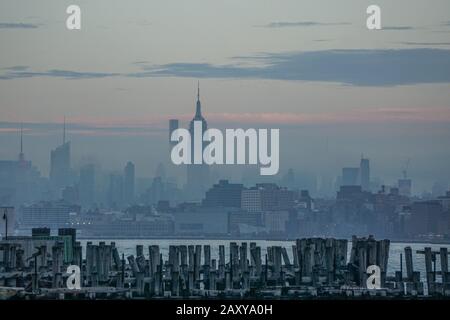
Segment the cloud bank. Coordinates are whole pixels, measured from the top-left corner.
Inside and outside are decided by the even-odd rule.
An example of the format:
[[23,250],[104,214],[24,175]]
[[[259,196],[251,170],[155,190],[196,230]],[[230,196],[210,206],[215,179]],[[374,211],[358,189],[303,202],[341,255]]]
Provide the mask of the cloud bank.
[[411,26],[384,26],[383,25],[382,30],[395,31],[410,30],[414,30],[415,28]]
[[[259,55],[235,57],[231,60],[237,64],[218,65],[206,63],[179,62],[160,65],[140,65],[140,71],[129,73],[99,72],[86,72],[55,69],[41,72],[32,71],[28,69],[10,69],[0,74],[0,79],[7,80],[20,78],[41,77],[52,77],[68,79],[90,79],[112,77],[179,77],[202,78],[253,79],[280,80],[290,81],[329,82],[357,86],[390,86],[439,83],[450,83],[450,50],[434,48],[368,50],[364,49],[310,51],[304,52],[269,53]],[[258,66],[249,67],[240,65],[239,60],[253,63]]]
[[276,28],[297,27],[304,27],[323,26],[334,26],[345,25],[349,25],[352,23],[346,22],[334,22],[328,23],[313,21],[299,21],[293,22],[284,21],[280,22],[272,22],[265,25],[260,26],[258,27],[271,28]]
[[242,57],[246,59],[251,59],[263,64],[261,67],[242,67],[234,65],[215,65],[204,63],[175,63],[149,68],[145,71],[131,75],[136,77],[155,76],[166,76],[204,78],[246,78],[280,80],[332,82],[358,86],[384,86],[407,85],[429,83],[450,83],[450,50],[425,48],[418,49],[356,50],[333,50],[268,54],[251,57]]
[[0,29],[33,29],[38,28],[38,25],[34,24],[26,23],[16,23],[4,22],[0,22]]

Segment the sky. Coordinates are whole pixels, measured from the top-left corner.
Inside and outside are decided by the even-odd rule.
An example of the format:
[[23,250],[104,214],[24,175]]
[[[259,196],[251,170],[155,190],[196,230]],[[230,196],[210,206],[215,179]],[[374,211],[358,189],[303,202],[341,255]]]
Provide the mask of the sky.
[[[0,0],[0,159],[13,159],[18,155],[18,127],[24,122],[26,156],[34,162],[44,175],[48,174],[50,150],[62,141],[61,122],[65,115],[68,122],[68,135],[72,142],[74,167],[94,158],[109,170],[121,169],[129,159],[135,162],[138,175],[152,176],[154,169],[167,153],[167,119],[174,117],[186,123],[194,114],[197,80],[200,80],[202,106],[210,127],[252,127],[281,128],[281,173],[292,167],[301,171],[319,174],[338,175],[341,167],[358,165],[361,153],[370,158],[373,174],[392,184],[398,177],[407,159],[411,159],[410,173],[418,192],[431,187],[436,180],[450,181],[450,2],[446,0],[375,0],[315,0],[236,0],[218,1],[132,0],[128,1],[108,0],[85,1],[77,0]],[[68,30],[65,25],[67,6],[77,4],[81,9],[81,30]],[[368,30],[366,8],[372,4],[380,5],[383,30]]]

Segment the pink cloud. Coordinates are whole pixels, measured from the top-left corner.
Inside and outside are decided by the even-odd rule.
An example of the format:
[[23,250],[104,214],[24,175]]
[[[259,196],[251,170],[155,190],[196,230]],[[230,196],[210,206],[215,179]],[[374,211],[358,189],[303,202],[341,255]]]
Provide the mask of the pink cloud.
[[[312,124],[344,124],[413,123],[450,123],[450,108],[439,108],[435,107],[425,108],[397,108],[379,107],[381,108],[363,109],[364,108],[336,112],[306,113],[267,112],[249,113],[208,113],[204,115],[211,126],[225,126],[236,125],[249,128],[253,125],[267,125],[272,126]],[[67,118],[67,124],[68,134],[88,136],[145,136],[166,134],[169,119],[173,118],[180,119],[180,127],[186,127],[188,122],[192,119],[192,114],[185,114],[181,115],[161,115],[155,116],[151,115],[140,117],[113,117],[95,118],[73,117]],[[30,135],[37,135],[54,134],[56,129],[36,128],[23,128]],[[0,133],[9,133],[20,132],[18,128],[0,128]],[[59,125],[61,121],[54,121]]]
[[360,109],[347,111],[342,111],[338,113],[292,113],[222,113],[208,114],[206,118],[210,121],[214,121],[222,123],[239,123],[274,124],[282,124],[286,125],[295,124],[346,123],[366,123],[389,122],[450,122],[450,108],[378,108],[374,109],[364,110]]
[[[0,128],[0,133],[15,133],[19,134],[20,132],[20,127],[16,128]],[[23,128],[23,132],[25,133],[29,131],[31,131],[31,129],[27,128]]]

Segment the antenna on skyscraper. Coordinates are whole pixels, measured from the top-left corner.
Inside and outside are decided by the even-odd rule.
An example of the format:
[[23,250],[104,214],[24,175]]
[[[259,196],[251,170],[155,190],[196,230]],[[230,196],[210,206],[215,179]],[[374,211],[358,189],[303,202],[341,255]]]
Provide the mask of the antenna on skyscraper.
[[23,123],[21,123],[20,132],[20,149],[19,160],[22,161],[24,160],[23,145]]
[[200,90],[199,79],[198,81],[198,86],[197,97],[196,108],[196,112],[195,117],[199,119],[200,118],[202,118],[201,114],[201,110],[200,95]]
[[23,123],[21,123],[20,134],[20,154],[23,154]]
[[63,144],[65,144],[66,138],[66,119],[64,115],[63,126]]

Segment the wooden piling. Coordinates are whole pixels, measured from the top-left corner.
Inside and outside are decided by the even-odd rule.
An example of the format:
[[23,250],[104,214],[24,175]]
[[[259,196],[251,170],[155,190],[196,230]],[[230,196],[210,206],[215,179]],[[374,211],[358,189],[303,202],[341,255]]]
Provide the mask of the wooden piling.
[[121,267],[121,261],[118,250],[115,246],[115,244],[111,243],[112,253],[113,260],[114,264],[114,270],[119,271]]
[[298,259],[298,252],[297,247],[296,245],[292,245],[293,262],[294,268],[297,269],[299,265],[298,264],[299,260]]
[[223,245],[219,245],[219,267],[221,266],[225,266],[225,246]]
[[128,261],[132,271],[133,276],[136,277],[137,273],[139,273],[139,269],[135,260],[134,255],[129,255],[127,258]]
[[240,247],[239,250],[239,268],[241,273],[244,272],[245,272],[248,270],[247,251],[247,244],[246,242],[242,242]]
[[195,281],[200,280],[200,272],[201,260],[201,256],[202,246],[200,245],[196,245],[195,248],[194,265]]
[[211,246],[209,245],[204,245],[203,250],[204,248],[204,265],[206,266],[210,266],[211,264]]
[[160,263],[160,250],[159,246],[155,245],[151,245],[148,249],[149,249],[149,262],[150,272],[151,276],[154,276],[158,271],[158,267]]
[[405,258],[406,269],[406,273],[408,281],[412,281],[413,280],[413,276],[414,270],[413,265],[412,248],[408,246],[404,248]]
[[432,255],[431,247],[425,247],[425,261],[426,277],[427,281],[428,293],[430,295],[434,295],[435,291],[435,284],[434,273],[432,267],[432,262],[433,258]]
[[440,250],[440,259],[441,269],[442,281],[444,284],[450,282],[450,279],[448,279],[448,251],[446,247],[441,247]]
[[325,240],[325,266],[327,274],[328,282],[330,284],[334,281],[335,275],[335,264],[336,242],[332,239],[330,238]]
[[287,249],[285,247],[281,247],[281,252],[284,264],[287,268],[290,268],[291,266],[291,262],[289,256],[287,252]]

